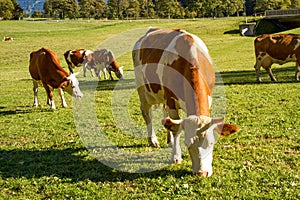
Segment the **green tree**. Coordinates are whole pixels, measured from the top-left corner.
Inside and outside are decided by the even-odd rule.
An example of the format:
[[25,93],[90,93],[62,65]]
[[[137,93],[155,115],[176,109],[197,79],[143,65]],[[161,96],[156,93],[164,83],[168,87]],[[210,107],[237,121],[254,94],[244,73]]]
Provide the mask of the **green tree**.
[[109,13],[109,18],[116,18],[120,19],[123,18],[123,12],[126,11],[126,10],[129,6],[129,1],[127,0],[108,0],[107,4],[109,8],[110,12]]
[[79,9],[79,7],[76,1],[74,0],[46,0],[44,4],[45,15],[49,17],[51,17],[63,19],[67,18],[74,19],[78,17]]
[[108,7],[104,0],[97,0],[95,3],[95,19],[106,18],[108,17]]
[[157,16],[164,18],[180,18],[184,17],[185,13],[183,8],[179,2],[175,0],[160,0],[156,2],[156,12]]
[[188,0],[186,1],[187,5],[186,9],[187,17],[191,18],[198,17],[202,17],[204,14],[203,0]]
[[24,10],[20,7],[20,5],[16,0],[12,0],[12,2],[14,6],[14,10],[12,14],[13,14],[13,19],[18,19],[22,18],[24,14]]
[[134,17],[135,18],[139,17],[140,11],[140,5],[138,0],[130,0],[129,3],[129,5],[127,9],[126,10],[125,15],[126,13],[126,18],[130,17]]
[[242,11],[243,11],[244,7],[244,0],[222,0],[222,10],[223,10],[225,15],[230,16],[228,15],[232,15],[236,13],[237,15],[238,16],[239,16],[239,12]]
[[155,16],[155,9],[154,11],[155,6],[152,0],[139,0],[140,10],[139,8],[140,12],[140,16],[142,17],[151,18]]
[[291,6],[291,0],[271,0],[273,1],[265,0],[256,0],[255,9],[256,12],[263,12],[267,10],[283,9]]
[[90,17],[92,17],[95,13],[95,4],[96,4],[95,0],[79,0],[80,14],[81,17],[90,19]]
[[10,0],[0,0],[0,18],[7,19],[11,19],[13,17],[13,13],[15,8],[13,2]]
[[291,8],[300,8],[300,0],[291,0]]

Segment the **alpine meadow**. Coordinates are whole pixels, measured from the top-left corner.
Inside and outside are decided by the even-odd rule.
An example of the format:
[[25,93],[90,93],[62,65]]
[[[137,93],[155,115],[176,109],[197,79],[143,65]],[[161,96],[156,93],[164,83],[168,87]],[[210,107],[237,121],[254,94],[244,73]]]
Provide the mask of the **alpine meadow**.
[[[254,37],[242,37],[239,33],[239,25],[246,20],[242,16],[214,19],[174,20],[100,20],[0,21],[0,37],[13,37],[14,41],[0,41],[0,48],[0,168],[0,199],[234,199],[300,199],[300,105],[300,83],[294,80],[295,62],[271,66],[277,82],[272,82],[265,70],[261,70],[262,83],[257,83],[255,72]],[[196,35],[204,41],[214,62],[218,77],[216,85],[224,87],[226,104],[222,111],[226,123],[238,125],[239,131],[230,136],[219,138],[214,147],[213,173],[211,177],[194,176],[191,169],[191,159],[182,142],[183,158],[182,164],[168,164],[158,169],[145,173],[133,173],[106,165],[102,160],[120,159],[109,154],[107,158],[96,157],[91,146],[86,145],[94,139],[81,133],[81,127],[90,130],[96,128],[78,119],[76,108],[80,105],[82,109],[86,106],[85,113],[80,119],[86,119],[95,113],[97,125],[109,140],[117,147],[127,152],[154,152],[164,149],[171,152],[167,145],[166,131],[160,123],[162,116],[158,116],[156,127],[161,148],[149,147],[146,130],[142,129],[143,134],[127,134],[138,130],[132,130],[122,121],[123,97],[129,98],[126,109],[134,123],[144,126],[144,121],[140,109],[140,103],[135,87],[133,64],[131,53],[136,38],[144,33],[149,27],[170,28],[180,28]],[[83,77],[82,67],[75,68],[83,95],[83,99],[91,96],[93,108],[65,94],[68,107],[64,109],[60,104],[60,100],[57,90],[53,93],[57,109],[53,110],[46,104],[47,98],[43,85],[39,86],[39,107],[33,107],[33,84],[28,70],[30,53],[43,47],[50,49],[57,54],[64,69],[68,71],[63,55],[66,50],[83,48],[93,50],[99,47],[112,49],[118,61],[124,68],[124,80],[119,81],[113,73],[114,80],[99,80],[87,73],[87,77]],[[284,32],[300,34],[300,28]],[[113,96],[119,97],[115,103]],[[161,108],[155,108],[160,114]],[[213,101],[220,100],[214,97]]]

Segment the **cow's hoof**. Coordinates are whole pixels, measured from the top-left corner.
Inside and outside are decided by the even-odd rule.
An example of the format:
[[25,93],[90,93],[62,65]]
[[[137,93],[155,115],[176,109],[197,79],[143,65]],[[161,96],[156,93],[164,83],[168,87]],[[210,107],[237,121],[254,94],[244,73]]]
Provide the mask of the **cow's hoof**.
[[173,162],[173,164],[182,164],[182,159],[174,159]]
[[151,137],[148,137],[148,141],[150,146],[158,148],[160,147],[159,143],[156,137],[155,138]]
[[208,171],[201,171],[199,172],[194,172],[193,174],[196,176],[201,176],[208,177]]

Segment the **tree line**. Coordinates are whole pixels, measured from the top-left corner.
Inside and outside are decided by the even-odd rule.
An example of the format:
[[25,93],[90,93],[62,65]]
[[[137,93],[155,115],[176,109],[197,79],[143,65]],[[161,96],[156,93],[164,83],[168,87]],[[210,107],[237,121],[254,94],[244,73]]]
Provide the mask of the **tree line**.
[[[252,11],[249,13],[262,12],[268,10],[294,8],[300,8],[300,0],[216,0],[107,0],[107,3],[103,0],[46,0],[44,4],[44,11],[36,10],[32,13],[30,13],[30,17],[40,17],[66,19],[88,18],[101,19],[101,18],[118,19],[157,18],[182,18],[209,17],[238,16],[242,14],[249,14],[247,10]],[[26,13],[15,0],[0,0],[0,18],[7,19],[16,19],[22,17],[26,17]]]

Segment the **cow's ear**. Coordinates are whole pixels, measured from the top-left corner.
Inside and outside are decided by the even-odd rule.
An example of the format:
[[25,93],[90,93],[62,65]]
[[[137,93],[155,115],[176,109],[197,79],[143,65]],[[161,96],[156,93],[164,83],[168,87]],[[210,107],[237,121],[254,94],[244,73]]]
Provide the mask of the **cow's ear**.
[[219,135],[224,136],[228,136],[238,131],[238,127],[236,125],[226,124],[220,123],[222,124],[218,124],[215,129]]
[[173,132],[177,132],[179,128],[183,121],[184,120],[174,120],[168,117],[163,119],[162,118],[162,123],[164,127],[168,130]]

